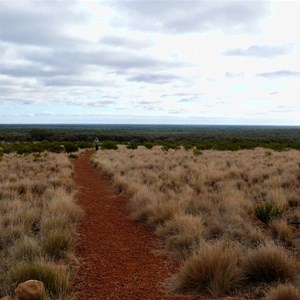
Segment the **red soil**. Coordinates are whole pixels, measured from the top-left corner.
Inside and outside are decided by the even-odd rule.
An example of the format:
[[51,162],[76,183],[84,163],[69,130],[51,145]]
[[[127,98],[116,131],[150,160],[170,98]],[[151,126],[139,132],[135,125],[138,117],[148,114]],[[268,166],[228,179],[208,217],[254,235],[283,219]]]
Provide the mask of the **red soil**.
[[[87,151],[74,161],[75,175],[75,181],[79,191],[77,196],[79,203],[84,209],[86,214],[79,229],[79,238],[77,252],[78,257],[83,260],[77,272],[75,280],[75,289],[79,299],[174,299],[178,297],[169,294],[166,281],[176,270],[176,263],[161,253],[162,246],[151,231],[144,226],[128,218],[128,212],[126,208],[126,199],[114,191],[109,180],[101,175],[90,166],[89,160],[93,152]],[[186,297],[190,299],[198,299],[194,297]]]

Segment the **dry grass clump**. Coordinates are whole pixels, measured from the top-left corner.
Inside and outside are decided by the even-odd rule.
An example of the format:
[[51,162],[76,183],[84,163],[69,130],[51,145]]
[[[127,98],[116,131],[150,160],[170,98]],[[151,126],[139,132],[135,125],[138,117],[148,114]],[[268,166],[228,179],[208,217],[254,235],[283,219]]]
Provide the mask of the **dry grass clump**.
[[43,280],[51,299],[63,299],[69,291],[70,285],[69,278],[71,272],[61,265],[67,265],[73,254],[76,225],[82,215],[82,211],[74,201],[74,189],[72,177],[73,171],[69,160],[65,154],[45,154],[37,158],[32,155],[26,156],[17,156],[12,154],[3,156],[0,166],[0,248],[0,297],[12,293],[19,282],[29,279]]
[[[222,244],[229,245],[229,249],[240,249],[243,254],[243,261],[235,265],[236,271],[243,274],[250,268],[250,262],[260,264],[259,257],[263,257],[265,249],[262,245],[273,243],[275,254],[269,249],[270,257],[261,260],[268,266],[268,261],[272,261],[273,256],[279,259],[274,265],[275,270],[269,268],[268,272],[275,273],[280,280],[285,278],[283,266],[290,267],[290,253],[299,254],[300,241],[296,234],[296,228],[287,224],[287,220],[300,218],[299,200],[300,186],[299,150],[266,153],[265,149],[247,150],[233,152],[208,150],[199,155],[194,154],[193,149],[186,151],[184,149],[164,151],[158,145],[150,150],[143,147],[133,150],[120,146],[117,151],[99,151],[92,159],[94,166],[111,178],[117,190],[130,198],[128,205],[132,217],[153,227],[159,237],[163,239],[168,250],[182,260],[185,272],[180,271],[178,278],[182,278],[184,274],[193,274],[195,282],[198,275],[199,280],[205,282],[201,274],[195,271],[193,264],[203,252],[203,246],[212,244],[215,252],[222,253]],[[207,288],[202,284],[197,285],[189,284],[189,280],[181,280],[178,286],[178,290],[195,290],[216,295],[229,292],[232,287],[216,288]],[[249,277],[246,283],[259,288],[259,283]],[[300,273],[295,266],[291,270],[294,276],[286,275],[288,280]],[[218,275],[214,273],[207,282],[213,282],[215,276],[218,283]],[[276,245],[284,244],[286,248],[279,251]],[[215,268],[214,260],[208,260],[211,268]],[[230,276],[225,271],[224,275],[230,281]]]
[[300,265],[297,261],[286,252],[284,248],[275,245],[271,243],[260,247],[251,251],[245,258],[243,264],[243,269],[248,280],[252,282],[265,282],[267,283],[276,281],[287,282],[296,282],[299,278]]
[[7,271],[5,277],[8,282],[23,282],[32,279],[39,280],[43,282],[45,286],[48,295],[53,299],[64,299],[64,296],[67,295],[71,287],[70,276],[63,267],[46,262],[40,261],[34,262],[20,262]]
[[185,258],[192,254],[197,252],[200,246],[200,242],[203,241],[203,236],[205,236],[205,228],[202,221],[201,217],[190,215],[182,214],[178,214],[168,221],[162,226],[158,226],[156,230],[156,234],[160,237],[165,238],[166,242],[167,249],[175,253],[181,257]]
[[241,254],[240,249],[231,245],[224,245],[220,243],[214,244],[206,244],[202,246],[198,254],[187,259],[177,276],[175,289],[178,291],[191,292],[204,292],[216,297],[229,293],[241,285],[243,281],[243,273],[239,265]]
[[290,284],[282,284],[275,288],[271,289],[267,296],[266,295],[265,300],[300,300],[300,289]]

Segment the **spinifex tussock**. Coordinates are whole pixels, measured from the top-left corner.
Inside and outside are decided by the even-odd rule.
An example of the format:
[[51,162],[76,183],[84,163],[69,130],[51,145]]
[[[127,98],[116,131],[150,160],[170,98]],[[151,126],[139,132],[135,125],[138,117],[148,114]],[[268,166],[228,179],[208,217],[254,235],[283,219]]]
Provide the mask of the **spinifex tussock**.
[[202,245],[198,254],[192,256],[186,261],[176,277],[175,290],[180,291],[197,291],[211,294],[213,296],[217,297],[225,294],[240,286],[244,279],[242,270],[239,265],[241,254],[240,250],[236,247],[231,246],[220,243],[208,244]]
[[44,153],[37,158],[33,155],[24,156],[4,155],[0,163],[0,255],[1,259],[0,266],[2,273],[0,277],[0,297],[6,293],[12,294],[17,283],[29,279],[37,279],[43,281],[47,289],[50,299],[64,299],[70,288],[70,270],[65,267],[68,263],[68,257],[72,257],[76,225],[82,215],[82,211],[74,201],[72,175],[72,167],[69,160],[65,154],[50,154]]
[[[273,241],[274,247],[279,243],[284,243],[285,247],[282,251],[286,256],[274,263],[274,271],[277,275],[283,272],[282,266],[288,263],[292,253],[297,253],[299,242],[293,228],[287,224],[287,219],[299,217],[298,195],[300,195],[299,152],[295,150],[280,152],[273,151],[266,157],[264,149],[236,151],[223,151],[203,150],[201,155],[195,155],[192,148],[182,149],[168,149],[155,146],[150,150],[140,146],[135,150],[120,146],[117,151],[99,151],[93,158],[94,165],[100,170],[110,175],[118,190],[129,198],[129,207],[134,218],[150,225],[165,242],[167,250],[187,263],[191,261],[196,253],[201,256],[203,245],[216,245],[220,242],[229,245],[229,249],[241,249],[245,263],[239,262],[236,270],[242,274],[247,270],[249,279],[249,259],[255,264],[254,256],[262,257],[261,246]],[[255,214],[255,208],[260,206],[265,207],[271,204],[271,210],[262,212],[263,217],[266,216],[265,223],[259,221],[260,214]],[[215,294],[229,293],[231,289],[224,284],[224,288],[204,289],[206,293],[211,291]],[[195,288],[186,281],[182,281],[180,291],[188,291]],[[260,282],[245,282],[256,289],[260,289]],[[291,267],[291,273],[286,278],[291,278],[300,272]],[[256,259],[258,265],[267,261]],[[231,266],[229,257],[227,263]],[[201,294],[202,288],[197,289]],[[278,278],[285,278],[281,274]]]

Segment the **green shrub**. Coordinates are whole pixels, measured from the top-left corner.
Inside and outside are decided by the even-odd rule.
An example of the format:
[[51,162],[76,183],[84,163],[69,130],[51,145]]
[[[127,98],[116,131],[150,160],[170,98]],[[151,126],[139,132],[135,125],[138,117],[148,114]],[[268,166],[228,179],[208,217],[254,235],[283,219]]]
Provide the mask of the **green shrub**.
[[62,145],[55,143],[54,143],[50,145],[49,146],[47,150],[49,150],[51,152],[55,153],[59,153],[64,152],[64,147]]
[[193,145],[191,144],[187,144],[187,143],[183,145],[184,149],[187,151],[192,149],[193,147]]
[[258,206],[255,209],[255,213],[256,217],[264,223],[267,224],[271,221],[275,219],[279,219],[282,215],[283,213],[283,209],[281,209],[269,203],[265,203],[265,204]]
[[152,149],[154,145],[154,143],[150,142],[144,142],[143,145],[148,149]]
[[195,148],[193,151],[194,155],[197,155],[195,156],[200,155],[201,155],[204,153],[199,149]]
[[168,151],[170,149],[178,150],[179,149],[179,145],[175,143],[164,143],[162,147],[163,152],[164,151]]
[[80,149],[92,148],[94,147],[93,143],[89,142],[81,142],[77,143],[77,144]]
[[127,149],[137,149],[138,147],[138,143],[134,142],[130,142],[127,146]]
[[32,153],[31,152],[31,150],[28,145],[20,145],[17,150],[17,154],[21,155],[26,154]]
[[102,149],[113,150],[117,150],[118,148],[117,143],[113,141],[104,141],[103,143],[102,141],[101,148]]
[[65,143],[64,146],[66,152],[71,153],[69,152],[74,152],[78,151],[78,145],[74,143],[70,143],[72,142],[68,143]]
[[67,156],[71,159],[74,159],[78,158],[78,155],[71,153]]

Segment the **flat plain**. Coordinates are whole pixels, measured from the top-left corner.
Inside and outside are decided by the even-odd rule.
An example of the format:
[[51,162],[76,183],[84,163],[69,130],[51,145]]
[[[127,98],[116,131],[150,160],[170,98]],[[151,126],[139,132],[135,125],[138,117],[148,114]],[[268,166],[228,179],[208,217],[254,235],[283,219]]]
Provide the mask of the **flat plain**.
[[[154,230],[157,236],[164,241],[166,250],[180,261],[182,266],[174,276],[173,288],[176,293],[209,295],[215,297],[227,295],[237,295],[241,298],[257,299],[265,296],[269,299],[299,299],[299,231],[292,221],[299,220],[300,192],[300,160],[299,151],[294,150],[279,152],[263,149],[236,151],[216,151],[210,150],[199,152],[176,150],[162,151],[161,147],[155,147],[151,150],[141,147],[133,151],[120,146],[118,150],[107,150],[96,153],[93,159],[94,166],[111,179],[115,188],[129,199],[128,207],[132,218],[143,222]],[[275,298],[282,293],[286,295],[297,295],[292,298]]]

